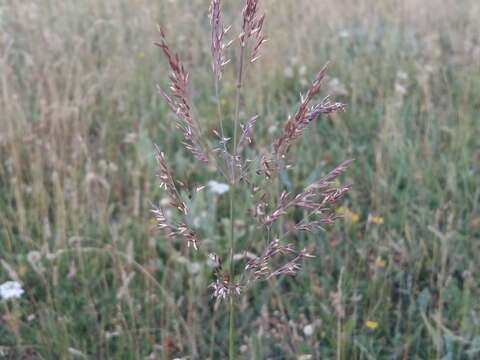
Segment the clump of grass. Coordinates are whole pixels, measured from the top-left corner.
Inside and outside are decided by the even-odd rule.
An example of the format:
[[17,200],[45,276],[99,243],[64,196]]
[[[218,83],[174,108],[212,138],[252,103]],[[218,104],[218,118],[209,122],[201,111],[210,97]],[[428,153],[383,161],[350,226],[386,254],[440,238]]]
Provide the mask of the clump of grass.
[[[212,0],[210,6],[212,71],[214,78],[218,120],[218,129],[213,130],[217,140],[212,142],[192,113],[192,106],[188,91],[189,76],[178,54],[174,53],[168,44],[165,30],[159,26],[160,41],[155,44],[162,49],[170,67],[169,90],[158,90],[176,117],[176,127],[182,132],[184,148],[200,163],[210,163],[229,185],[230,231],[223,234],[230,237],[228,256],[222,257],[215,245],[204,245],[188,219],[188,207],[184,198],[192,193],[183,180],[175,180],[164,153],[156,146],[156,155],[160,185],[169,197],[169,204],[154,206],[152,210],[159,228],[169,238],[184,241],[187,247],[202,252],[211,259],[214,265],[215,280],[211,285],[213,297],[218,301],[225,300],[229,307],[229,359],[235,359],[234,335],[235,313],[235,298],[258,282],[284,275],[296,275],[302,268],[303,260],[314,257],[306,247],[300,249],[294,240],[297,233],[320,231],[340,218],[334,208],[350,187],[339,184],[338,179],[350,164],[351,160],[343,162],[326,175],[315,181],[296,194],[283,190],[278,175],[296,165],[289,155],[289,149],[311,124],[322,115],[343,111],[346,105],[331,100],[328,95],[318,102],[314,101],[321,90],[327,67],[323,67],[300,100],[297,111],[287,119],[282,130],[267,149],[255,150],[253,141],[254,127],[261,115],[253,115],[244,124],[240,123],[240,111],[247,112],[242,106],[242,94],[244,86],[244,75],[248,66],[253,66],[261,56],[261,49],[266,40],[263,29],[266,14],[260,14],[259,0],[245,0],[241,16],[241,30],[230,42],[226,40],[230,27],[224,28],[220,0]],[[236,216],[246,217],[235,210],[235,203],[245,197],[257,199],[250,214],[258,229],[258,240],[264,247],[258,256],[246,243],[242,249],[238,244],[234,223]],[[236,89],[232,116],[224,116],[219,98],[219,91],[222,74],[230,60],[226,59],[225,50],[237,47]],[[289,231],[285,231],[283,221],[296,212],[302,212],[302,218],[296,221]],[[243,263],[240,267],[235,264],[234,254],[248,252],[251,258],[241,257]],[[232,121],[227,134],[225,126],[227,119]],[[201,190],[204,186],[196,186],[195,192]],[[276,193],[271,191],[272,187],[276,189]]]

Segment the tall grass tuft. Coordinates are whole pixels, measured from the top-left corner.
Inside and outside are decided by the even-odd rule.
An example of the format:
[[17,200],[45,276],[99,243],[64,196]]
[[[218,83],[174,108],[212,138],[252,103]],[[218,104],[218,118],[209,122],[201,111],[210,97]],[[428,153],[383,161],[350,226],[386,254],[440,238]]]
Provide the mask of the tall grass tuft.
[[[170,239],[183,241],[188,248],[201,252],[213,262],[215,280],[211,285],[213,298],[218,302],[223,300],[227,303],[229,316],[228,355],[230,360],[235,358],[235,310],[236,298],[260,281],[265,281],[283,275],[295,276],[301,269],[304,260],[314,257],[307,247],[300,248],[294,241],[300,232],[317,232],[332,224],[340,217],[335,208],[350,186],[339,184],[338,179],[352,162],[346,160],[327,174],[296,193],[284,190],[279,180],[279,174],[296,166],[289,153],[289,149],[311,124],[321,116],[345,110],[345,104],[332,101],[329,95],[318,102],[314,101],[321,91],[327,68],[323,67],[314,78],[305,95],[301,95],[297,111],[286,120],[283,128],[266,149],[255,149],[253,128],[262,115],[255,114],[242,124],[241,112],[245,114],[249,111],[243,108],[242,91],[249,91],[245,84],[245,74],[261,57],[262,46],[267,41],[263,29],[266,14],[261,14],[258,0],[246,0],[239,18],[241,25],[239,33],[226,40],[231,27],[224,27],[220,0],[212,0],[210,6],[212,71],[214,79],[218,121],[217,128],[211,130],[215,140],[211,140],[193,113],[188,90],[189,75],[178,54],[173,51],[168,43],[165,30],[158,26],[160,41],[154,44],[161,48],[170,68],[168,91],[159,87],[159,92],[176,117],[176,127],[182,132],[184,148],[203,166],[209,163],[213,165],[218,177],[228,184],[230,219],[230,229],[223,234],[229,237],[228,256],[219,255],[222,248],[214,244],[204,244],[189,220],[187,201],[194,191],[199,191],[205,188],[204,184],[197,185],[193,191],[187,187],[187,179],[175,180],[164,153],[156,146],[156,155],[160,185],[170,200],[165,205],[154,205],[152,210],[159,229]],[[264,248],[257,254],[258,244],[244,243],[240,244],[234,226],[236,216],[245,217],[234,205],[246,197],[255,199],[254,206],[249,213],[258,230],[257,241]],[[236,79],[235,92],[233,99],[233,114],[226,114],[221,104],[219,91],[223,72],[231,69],[227,65],[231,62],[224,53],[235,48]],[[285,219],[294,217],[295,221],[288,231],[283,226]],[[246,254],[250,256],[239,256],[236,264],[235,254]],[[301,213],[301,218],[292,216]]]

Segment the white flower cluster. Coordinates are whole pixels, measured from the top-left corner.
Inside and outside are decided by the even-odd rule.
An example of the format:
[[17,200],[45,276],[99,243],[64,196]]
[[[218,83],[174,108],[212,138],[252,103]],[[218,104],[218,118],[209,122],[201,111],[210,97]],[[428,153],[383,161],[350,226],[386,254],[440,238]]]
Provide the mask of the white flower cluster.
[[24,290],[19,282],[15,281],[8,281],[0,285],[0,299],[6,299],[4,300],[20,298],[21,296],[24,292]]
[[221,195],[225,193],[229,190],[229,185],[227,184],[218,182],[214,180],[212,180],[208,182],[208,185],[211,191],[216,194]]

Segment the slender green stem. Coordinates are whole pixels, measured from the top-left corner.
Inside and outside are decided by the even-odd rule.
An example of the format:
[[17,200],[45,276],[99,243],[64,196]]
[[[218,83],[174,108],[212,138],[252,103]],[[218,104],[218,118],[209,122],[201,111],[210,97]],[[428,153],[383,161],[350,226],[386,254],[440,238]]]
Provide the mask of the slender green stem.
[[[233,148],[233,155],[236,156],[237,148],[237,131],[239,119],[240,95],[241,91],[243,70],[244,51],[244,47],[241,47],[240,56],[240,60],[237,83],[235,112],[234,125]],[[232,160],[232,175],[231,182],[232,188],[230,192],[230,277],[233,282],[233,272],[234,270],[233,265],[234,243],[234,230],[233,207],[234,187],[236,183],[235,168],[235,160]]]
[[[235,165],[235,159],[233,159],[231,166],[232,169],[231,176],[230,203],[230,269],[229,273],[231,282],[235,282],[234,265],[234,247],[235,243],[234,222],[234,210],[233,205],[235,190],[234,188],[236,184]],[[233,150],[232,152],[233,156],[237,156],[237,134],[239,119],[240,100],[242,83],[244,59],[244,46],[241,46],[240,51],[240,60],[237,80],[236,93],[236,98],[233,143]],[[235,360],[234,337],[235,308],[233,296],[230,296],[229,303],[229,360]]]
[[237,134],[239,118],[240,100],[243,74],[244,56],[244,50],[245,50],[244,46],[241,46],[240,55],[240,59],[238,75],[237,79],[236,92],[235,118],[234,119],[234,132],[233,145],[234,149],[233,154],[235,155],[236,154],[237,146]]
[[[343,351],[344,342],[343,335],[342,325],[342,321],[341,317],[337,314],[337,352],[336,356],[337,360],[341,360],[344,358]],[[340,273],[338,282],[337,287],[337,292],[340,303],[342,300],[342,283],[344,271],[344,267],[342,267]]]
[[[214,73],[215,95],[215,96],[217,104],[217,115],[220,127],[220,132],[223,139],[225,136],[223,124],[223,116],[222,116],[220,99],[219,90],[219,80],[218,76]],[[211,320],[210,343],[210,358],[213,358],[214,345],[215,337],[215,312]],[[228,179],[228,177],[224,178]]]
[[217,76],[215,76],[215,93],[217,105],[217,114],[220,126],[221,133],[222,137],[225,137],[223,123],[223,117],[221,111],[221,107],[219,91],[219,80]]
[[[234,191],[233,187],[234,183],[232,177],[232,187],[230,190],[230,279],[233,283],[234,279],[234,266],[233,262],[234,248],[234,222],[233,209]],[[235,310],[233,298],[233,293],[229,300],[229,360],[235,360],[234,337],[234,314]]]
[[[233,209],[234,191],[234,166],[232,165],[230,178],[226,177],[228,179],[230,179],[231,187],[229,196],[230,200],[230,262],[230,275],[233,280],[233,265],[234,243]],[[234,308],[233,297],[230,297],[229,306],[229,359],[234,359]],[[217,114],[219,122],[222,139],[225,138],[225,134],[223,124],[223,116],[222,116],[220,99],[219,90],[219,80],[217,76],[215,76],[215,91],[217,106]],[[213,343],[214,336],[212,331],[211,343]],[[234,137],[234,144],[236,144],[236,134]],[[212,355],[213,346],[211,346],[211,353]],[[212,329],[214,326],[212,321],[212,323]],[[236,124],[235,127],[236,130]]]
[[234,326],[235,312],[234,301],[233,296],[231,296],[229,302],[230,300],[229,307],[229,360],[234,360],[235,358],[234,337]]
[[[215,74],[214,78],[215,78],[214,84],[215,82],[215,94],[217,106],[217,115],[220,127],[220,133],[222,140],[222,142],[225,137],[225,133],[223,123],[223,117],[221,107],[220,92],[219,87],[220,87],[219,83],[219,79]],[[221,164],[217,159],[216,164],[217,162],[217,167],[223,175],[227,181],[231,179],[230,175],[229,174],[229,169],[224,169]]]

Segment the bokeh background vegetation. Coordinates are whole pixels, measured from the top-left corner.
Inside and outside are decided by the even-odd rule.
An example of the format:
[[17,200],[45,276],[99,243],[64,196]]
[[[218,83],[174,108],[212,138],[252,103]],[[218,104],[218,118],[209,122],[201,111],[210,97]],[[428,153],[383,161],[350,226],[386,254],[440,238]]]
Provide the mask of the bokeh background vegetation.
[[[344,180],[354,185],[340,210],[346,218],[326,233],[296,239],[314,245],[316,258],[305,265],[305,271],[295,278],[275,279],[240,298],[236,332],[239,357],[247,359],[480,359],[480,118],[480,3],[476,0],[377,1],[371,0],[266,0],[262,2],[269,41],[258,64],[249,68],[243,97],[247,115],[259,113],[254,139],[260,148],[270,144],[317,70],[331,59],[325,91],[348,105],[348,111],[318,120],[291,153],[295,169],[281,179],[285,188],[294,190],[348,158],[357,159]],[[209,287],[213,272],[206,259],[183,250],[157,233],[152,223],[149,203],[163,199],[156,180],[152,144],[157,142],[168,155],[177,177],[189,182],[223,181],[207,166],[199,166],[180,146],[180,134],[174,130],[173,120],[154,85],[166,85],[168,72],[158,48],[154,48],[156,22],[165,24],[171,44],[183,58],[192,80],[190,89],[196,112],[207,130],[217,128],[210,66],[208,0],[0,1],[0,281],[21,280],[26,293],[19,301],[0,302],[0,357],[36,359],[92,358],[187,359],[225,359],[226,327],[224,306],[214,306]],[[225,242],[217,228],[229,221],[225,198],[206,191],[192,200],[194,222],[207,241]],[[228,66],[222,87],[225,113],[230,112],[234,87],[234,63]],[[225,1],[226,23],[239,23],[240,1]],[[247,234],[253,223],[248,214],[235,220],[238,234]],[[241,201],[245,209],[253,205],[247,197]]]

